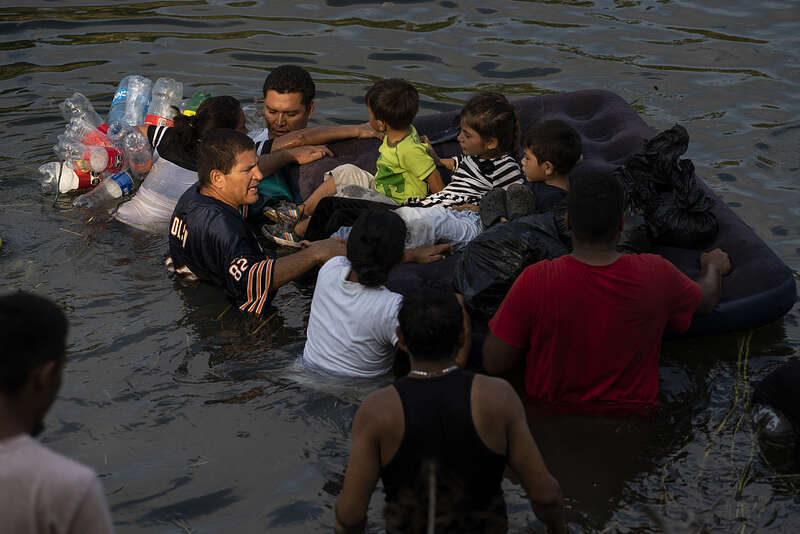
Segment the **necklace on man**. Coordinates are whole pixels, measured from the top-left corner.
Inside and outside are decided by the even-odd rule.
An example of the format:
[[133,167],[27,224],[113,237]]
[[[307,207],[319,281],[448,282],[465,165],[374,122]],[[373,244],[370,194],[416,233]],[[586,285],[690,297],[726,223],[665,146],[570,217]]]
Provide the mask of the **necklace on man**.
[[459,368],[457,365],[453,365],[443,369],[435,371],[426,371],[414,369],[410,370],[408,374],[409,376],[428,377],[432,377],[444,375],[449,373]]

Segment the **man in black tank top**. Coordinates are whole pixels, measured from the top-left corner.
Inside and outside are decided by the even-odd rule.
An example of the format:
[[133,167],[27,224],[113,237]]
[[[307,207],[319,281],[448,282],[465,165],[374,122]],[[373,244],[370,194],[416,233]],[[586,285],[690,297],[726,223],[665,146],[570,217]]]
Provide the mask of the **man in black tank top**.
[[507,532],[507,520],[501,485],[506,464],[518,476],[530,499],[535,513],[548,526],[548,532],[566,533],[560,486],[545,465],[527,425],[525,413],[519,397],[505,380],[462,371],[453,360],[456,351],[465,342],[464,323],[470,320],[453,294],[426,292],[405,296],[399,315],[398,345],[410,355],[411,371],[393,385],[381,389],[368,396],[357,411],[353,423],[351,457],[335,510],[337,533],[364,532],[369,501],[380,477],[387,497],[384,512],[388,532],[424,532],[429,518],[434,518],[437,532]]

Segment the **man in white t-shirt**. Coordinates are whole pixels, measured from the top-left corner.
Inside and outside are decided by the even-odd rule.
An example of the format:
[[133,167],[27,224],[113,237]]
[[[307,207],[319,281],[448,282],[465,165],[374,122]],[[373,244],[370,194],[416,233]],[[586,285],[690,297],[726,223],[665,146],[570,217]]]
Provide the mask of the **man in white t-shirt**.
[[60,308],[47,299],[20,292],[0,297],[0,446],[0,531],[18,534],[97,534],[113,533],[113,529],[102,486],[93,470],[46,448],[33,438],[43,430],[43,420],[53,402],[60,387],[65,356],[67,320]]

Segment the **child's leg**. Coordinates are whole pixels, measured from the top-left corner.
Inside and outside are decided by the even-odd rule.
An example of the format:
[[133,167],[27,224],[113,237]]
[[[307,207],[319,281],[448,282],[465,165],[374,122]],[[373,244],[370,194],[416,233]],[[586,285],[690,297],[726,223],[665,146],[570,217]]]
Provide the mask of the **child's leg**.
[[366,171],[352,164],[345,164],[337,167],[325,174],[323,183],[308,197],[302,205],[304,215],[313,215],[319,202],[324,198],[336,195],[344,187],[350,185],[356,185],[368,189],[374,182],[374,176]]
[[482,229],[480,216],[470,211],[460,212],[449,210],[440,206],[418,208],[410,207],[400,207],[396,211],[406,223],[407,229],[406,248],[413,248],[441,243],[449,243],[458,248],[462,247],[480,233]]

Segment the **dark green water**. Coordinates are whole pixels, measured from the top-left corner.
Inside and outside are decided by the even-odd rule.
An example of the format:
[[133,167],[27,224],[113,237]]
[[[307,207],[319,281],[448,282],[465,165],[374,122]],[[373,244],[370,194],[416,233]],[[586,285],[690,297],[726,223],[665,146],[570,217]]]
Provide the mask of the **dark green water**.
[[[51,147],[64,125],[56,105],[75,90],[85,93],[104,114],[116,84],[125,75],[170,76],[184,82],[186,95],[196,89],[235,96],[255,108],[266,71],[281,63],[298,63],[311,71],[318,85],[316,124],[365,121],[362,94],[376,77],[405,76],[421,90],[423,114],[457,108],[476,89],[493,89],[514,97],[601,87],[620,93],[658,131],[680,121],[692,135],[689,153],[702,177],[797,272],[800,267],[799,6],[794,0],[755,2],[597,0],[466,2],[462,1],[373,3],[344,0],[322,2],[188,1],[123,3],[34,0],[0,4],[0,255],[0,289],[25,289],[47,294],[67,306],[72,322],[65,386],[49,418],[47,444],[94,467],[101,474],[118,532],[330,532],[333,506],[348,456],[350,423],[357,401],[380,384],[326,384],[305,375],[297,367],[311,295],[309,288],[284,287],[274,301],[275,318],[260,329],[261,321],[223,312],[227,305],[219,293],[204,287],[184,287],[168,279],[162,265],[167,239],[98,220],[86,221],[73,209],[57,209],[39,192],[35,169],[53,158]],[[681,532],[691,528],[715,532],[799,532],[800,479],[761,455],[745,412],[747,385],[798,353],[800,330],[797,306],[784,319],[749,333],[665,343],[662,360],[663,414],[654,421],[535,419],[532,430],[567,496],[573,532],[658,532],[657,517]],[[523,532],[536,523],[519,487],[505,481],[513,532]],[[380,495],[374,496],[370,529],[380,531]]]

